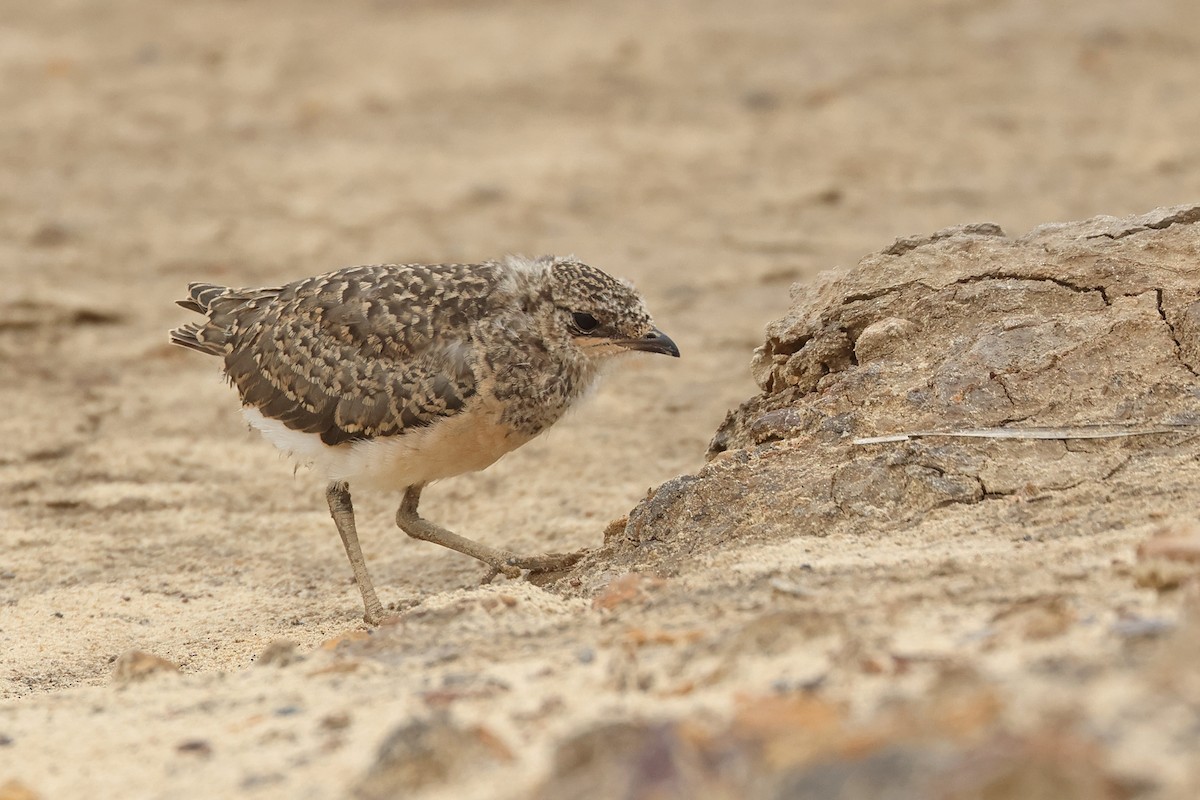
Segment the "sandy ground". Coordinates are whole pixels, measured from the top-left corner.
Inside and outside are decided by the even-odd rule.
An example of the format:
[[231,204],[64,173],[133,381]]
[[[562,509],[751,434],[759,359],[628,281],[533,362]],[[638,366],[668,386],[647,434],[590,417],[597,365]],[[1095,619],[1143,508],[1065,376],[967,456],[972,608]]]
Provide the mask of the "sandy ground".
[[[600,719],[695,715],[721,724],[741,698],[804,684],[829,667],[809,638],[723,674],[701,691],[657,691],[626,664],[630,639],[654,631],[710,631],[741,604],[744,576],[784,559],[779,547],[726,545],[697,562],[682,584],[695,594],[692,607],[640,605],[629,614],[575,593],[518,583],[476,586],[482,570],[468,559],[409,540],[391,524],[396,497],[356,495],[361,537],[382,599],[406,615],[403,625],[369,636],[317,479],[293,468],[245,427],[212,362],[166,345],[166,330],[188,316],[172,304],[190,279],[261,286],[361,262],[482,259],[508,252],[568,252],[635,281],[685,358],[631,360],[577,414],[492,469],[429,489],[422,510],[450,528],[522,551],[598,546],[606,526],[662,481],[697,468],[725,412],[756,392],[747,365],[767,323],[785,313],[789,284],[883,247],[895,237],[986,219],[1018,233],[1044,221],[1135,213],[1200,197],[1199,6],[1184,0],[1069,2],[975,2],[571,4],[533,1],[512,3],[4,3],[0,15],[0,396],[0,648],[0,774],[41,797],[338,796],[362,780],[389,730],[447,708],[464,725],[483,725],[492,771],[456,764],[446,777],[418,781],[433,797],[524,796],[546,777],[556,742]],[[866,573],[903,557],[903,539],[864,553],[845,540],[821,540],[805,557],[847,567],[822,601],[852,609]],[[952,648],[953,593],[892,616],[922,615],[913,649]],[[183,674],[114,686],[114,660],[132,647],[178,663]],[[973,548],[964,557],[1036,582],[1046,565],[1030,558],[1014,569],[1006,548]],[[304,660],[282,669],[252,666],[274,640],[291,639]],[[830,696],[867,715],[882,695],[912,690],[899,675],[861,696]],[[1081,633],[1069,647],[1105,659],[1108,643]],[[1154,742],[1124,754],[1121,772],[1135,776]],[[1163,761],[1165,787],[1184,785],[1187,764]],[[1001,671],[1019,677],[1026,653],[1016,649]],[[1143,591],[1129,601],[1154,614],[1158,598]],[[1143,530],[1112,545],[1131,548]]]

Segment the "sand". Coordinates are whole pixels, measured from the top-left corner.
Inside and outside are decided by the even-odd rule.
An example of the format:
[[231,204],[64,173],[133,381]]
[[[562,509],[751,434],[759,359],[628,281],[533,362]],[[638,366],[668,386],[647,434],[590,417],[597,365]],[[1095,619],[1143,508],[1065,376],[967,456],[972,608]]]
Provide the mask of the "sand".
[[[924,669],[851,677],[833,656],[847,631],[767,621],[761,639],[735,629],[777,609],[747,605],[747,587],[778,578],[780,597],[838,608],[870,648],[912,660],[961,656],[1005,697],[1018,696],[1045,660],[1070,654],[1093,666],[1131,658],[1107,625],[1121,613],[1176,624],[1186,600],[1126,581],[1117,595],[1089,587],[1104,624],[974,658],[959,634],[1011,605],[1011,596],[963,609],[952,593],[898,593],[881,614],[873,582],[915,580],[901,565],[951,559],[979,570],[1042,586],[1067,581],[1051,562],[965,536],[903,535],[864,549],[848,537],[765,544],[731,537],[696,554],[657,604],[655,578],[635,578],[604,595],[625,569],[590,562],[578,585],[479,584],[478,564],[405,537],[391,522],[397,497],[356,494],[360,535],[381,597],[404,621],[369,633],[316,477],[294,469],[245,425],[213,362],[166,345],[166,330],[188,317],[173,304],[191,279],[262,286],[362,262],[481,259],[507,253],[569,253],[635,281],[683,359],[634,358],[556,429],[488,470],[429,488],[422,511],[454,530],[517,550],[599,547],[606,528],[663,481],[698,470],[724,414],[757,392],[748,367],[766,325],[788,311],[788,287],[885,247],[896,237],[988,220],[1018,234],[1042,222],[1139,213],[1200,197],[1194,76],[1200,73],[1200,8],[1184,0],[1075,2],[1051,10],[1036,2],[569,4],[529,3],[5,3],[0,30],[0,404],[0,736],[0,796],[73,797],[335,797],[360,787],[390,732],[431,719],[467,758],[397,781],[430,797],[524,797],[547,785],[561,742],[611,720],[693,720],[722,732],[758,698],[813,690],[849,724],[871,724],[891,700],[923,696],[936,676]],[[1127,788],[1183,798],[1195,768],[1141,723],[1137,737],[1099,758]],[[112,679],[116,658],[136,648],[180,666],[128,684]],[[1013,730],[1040,730],[1063,706],[1093,708],[1083,696],[1013,708]],[[1158,520],[1127,527],[1090,558],[1131,562]],[[269,644],[290,639],[300,660],[284,666],[255,666]],[[823,570],[818,601],[795,575],[770,575],[779,564]],[[1129,693],[1116,673],[1104,698]],[[1170,518],[1195,510],[1188,495]]]

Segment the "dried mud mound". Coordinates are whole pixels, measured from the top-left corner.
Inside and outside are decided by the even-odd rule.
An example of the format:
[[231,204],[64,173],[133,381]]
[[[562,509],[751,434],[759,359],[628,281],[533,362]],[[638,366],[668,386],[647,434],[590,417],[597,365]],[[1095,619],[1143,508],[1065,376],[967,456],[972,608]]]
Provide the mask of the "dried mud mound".
[[[797,286],[789,314],[769,326],[765,343],[755,351],[751,369],[763,392],[730,413],[711,443],[708,465],[697,474],[670,481],[638,507],[609,543],[617,560],[676,568],[675,557],[735,540],[758,540],[903,525],[939,507],[980,504],[1011,496],[1040,503],[1009,506],[971,524],[1019,524],[1025,535],[1074,535],[1143,518],[1186,497],[1195,499],[1197,446],[1192,428],[1200,413],[1200,206],[1161,209],[1141,217],[1045,225],[1015,240],[990,223],[951,228],[923,238],[902,239],[847,271],[828,273],[814,286]],[[854,439],[904,432],[1043,427],[1175,427],[1172,432],[1111,439],[995,440],[933,437],[863,446]],[[1076,509],[1063,519],[1063,505]]]
[[[632,652],[629,685],[671,696],[740,688],[725,726],[687,717],[592,727],[561,744],[540,797],[604,797],[590,786],[627,786],[626,796],[1125,798],[1195,797],[1200,783],[1200,689],[1195,666],[1200,655],[1200,426],[1200,206],[1159,210],[1141,217],[1046,225],[1014,240],[990,224],[948,229],[924,238],[901,240],[850,269],[795,289],[790,313],[770,326],[751,366],[762,392],[731,412],[715,436],[704,468],[666,483],[608,531],[605,548],[576,570],[572,585],[586,592],[610,578],[593,602],[628,620],[675,629],[704,615],[692,639],[663,656],[644,646]],[[898,437],[892,441],[858,442],[891,434],[997,429],[1039,430],[1045,438]],[[754,676],[773,675],[773,692],[764,695]]]

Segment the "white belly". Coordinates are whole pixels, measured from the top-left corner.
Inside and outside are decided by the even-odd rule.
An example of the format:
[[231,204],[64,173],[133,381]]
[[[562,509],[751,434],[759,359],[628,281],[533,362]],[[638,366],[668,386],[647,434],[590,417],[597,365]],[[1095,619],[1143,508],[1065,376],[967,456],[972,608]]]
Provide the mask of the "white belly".
[[471,410],[439,421],[428,427],[415,429],[402,435],[344,443],[334,446],[325,445],[317,435],[291,430],[280,422],[263,416],[256,408],[244,407],[243,414],[249,423],[281,450],[308,464],[330,481],[338,480],[385,489],[402,490],[406,487],[483,469],[530,439],[497,422],[499,416],[486,407],[477,406]]

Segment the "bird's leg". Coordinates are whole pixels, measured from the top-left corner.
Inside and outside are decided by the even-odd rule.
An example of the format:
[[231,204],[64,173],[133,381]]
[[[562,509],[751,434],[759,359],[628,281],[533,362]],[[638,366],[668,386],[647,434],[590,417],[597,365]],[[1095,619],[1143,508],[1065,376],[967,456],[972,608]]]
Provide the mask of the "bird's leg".
[[325,493],[331,514],[340,535],[354,575],[355,581],[362,595],[365,612],[363,618],[368,624],[377,625],[383,620],[385,613],[373,587],[358,540],[353,512],[353,508],[348,483],[344,481],[334,481],[329,484]]
[[492,548],[456,534],[420,517],[417,510],[423,485],[414,485],[406,490],[396,517],[397,525],[410,537],[440,545],[473,557],[489,565],[493,571],[489,577],[493,577],[498,573],[503,573],[508,577],[519,577],[522,568],[508,562],[516,557],[511,553]]
[[443,546],[478,559],[492,568],[484,582],[501,573],[510,578],[518,577],[523,569],[538,573],[567,568],[581,557],[583,553],[559,554],[546,554],[529,557],[520,557],[510,552],[496,549],[461,536],[424,519],[418,513],[418,506],[423,484],[407,488],[396,517],[397,525],[411,537]]

